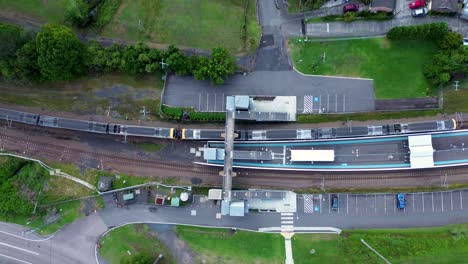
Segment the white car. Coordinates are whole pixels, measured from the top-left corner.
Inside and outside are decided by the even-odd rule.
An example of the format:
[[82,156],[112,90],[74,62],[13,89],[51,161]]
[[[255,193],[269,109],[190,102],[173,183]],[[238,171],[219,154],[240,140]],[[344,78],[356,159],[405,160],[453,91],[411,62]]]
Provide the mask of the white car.
[[428,11],[429,10],[425,7],[418,9],[413,9],[411,12],[412,16],[415,17],[422,17],[426,15]]
[[468,38],[463,38],[463,44],[464,46],[468,46]]

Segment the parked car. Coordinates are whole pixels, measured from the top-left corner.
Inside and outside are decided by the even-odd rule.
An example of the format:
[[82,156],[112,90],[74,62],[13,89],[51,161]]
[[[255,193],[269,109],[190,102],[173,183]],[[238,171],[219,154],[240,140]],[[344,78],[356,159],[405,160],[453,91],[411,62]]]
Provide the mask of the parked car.
[[468,46],[468,38],[463,38],[463,44],[464,46]]
[[331,209],[334,210],[338,210],[339,205],[338,202],[338,196],[335,194],[334,193],[331,197]]
[[396,195],[397,201],[397,208],[400,209],[404,209],[405,207],[405,194],[401,193],[400,193]]
[[426,15],[428,11],[429,10],[425,7],[423,8],[417,9],[413,9],[411,13],[413,17],[421,17],[426,16]]
[[348,4],[344,6],[343,7],[343,13],[352,12],[358,12],[359,10],[359,4]]
[[410,3],[409,6],[410,9],[417,9],[421,7],[425,7],[426,5],[425,0],[417,0],[415,1]]

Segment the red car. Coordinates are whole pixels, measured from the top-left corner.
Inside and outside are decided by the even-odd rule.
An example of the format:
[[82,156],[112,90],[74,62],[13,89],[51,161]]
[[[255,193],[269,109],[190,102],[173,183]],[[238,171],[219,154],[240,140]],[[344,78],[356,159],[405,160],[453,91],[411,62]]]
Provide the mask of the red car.
[[359,10],[359,4],[348,4],[344,6],[343,7],[343,13],[352,12],[358,12]]
[[417,0],[415,1],[410,3],[409,6],[410,9],[417,9],[421,7],[425,7],[426,5],[425,0]]

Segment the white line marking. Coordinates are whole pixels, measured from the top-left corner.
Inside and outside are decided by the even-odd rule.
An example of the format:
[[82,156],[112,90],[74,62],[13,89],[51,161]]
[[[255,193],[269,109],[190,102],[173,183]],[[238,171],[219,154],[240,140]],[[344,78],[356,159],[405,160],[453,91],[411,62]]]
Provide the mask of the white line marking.
[[463,203],[462,200],[463,202],[462,195],[462,191],[460,191],[460,204],[462,211],[463,209]]
[[327,94],[327,112],[329,112],[329,102],[330,96],[331,95]]
[[451,209],[453,212],[453,191],[451,191]]
[[337,100],[338,94],[335,94],[335,112],[338,112],[338,107]]
[[413,213],[415,210],[414,199],[414,195],[411,196],[412,198]]
[[26,252],[31,254],[36,255],[37,255],[38,257],[39,253],[35,252],[25,249],[18,247],[8,244],[1,242],[0,241],[0,245],[2,245],[12,248]]
[[9,256],[1,254],[0,255],[1,256],[2,256],[6,258],[12,259],[17,261],[20,262],[28,264],[32,264],[33,263],[22,260]]
[[40,242],[45,241],[51,239],[54,235],[48,237],[43,239],[37,239],[37,240],[25,238],[20,236],[9,233],[8,232],[0,231],[0,233],[15,237],[21,239],[28,241],[35,242]]
[[422,208],[423,214],[425,209],[424,206],[424,193],[422,193],[422,206],[423,204]]
[[327,28],[327,33],[329,33],[330,32],[329,23],[326,24]]
[[434,193],[430,193],[432,194],[432,209],[434,213]]
[[295,218],[293,217],[281,217],[281,220],[292,220]]
[[348,206],[349,196],[347,193],[347,215],[349,212],[348,208],[350,208]]
[[281,225],[284,226],[284,224],[293,224],[293,221],[281,221]]
[[343,112],[345,112],[345,100],[346,96],[344,93],[343,98]]
[[199,108],[198,108],[200,112],[201,110],[201,93],[199,93]]
[[384,211],[386,214],[386,194],[384,194]]
[[[329,204],[331,204],[331,194],[329,194],[328,196],[329,200],[328,198]],[[331,211],[330,207],[332,206],[328,206],[329,210],[328,210],[330,215],[331,212],[330,209]]]
[[209,110],[208,111],[209,107],[209,95],[207,92],[207,98],[206,109],[207,113]]
[[441,194],[441,198],[442,212],[444,211],[444,206],[443,193],[439,193]]
[[319,199],[319,207],[320,205],[319,212],[321,215],[322,211],[322,199],[320,194]]
[[217,109],[216,105],[217,107],[216,102],[216,98],[217,94],[215,92],[214,96],[214,100],[215,106],[214,107],[214,111],[217,111]]
[[281,213],[282,216],[293,216],[293,213]]
[[374,209],[376,210],[374,210],[376,214],[377,210],[376,199],[376,194],[374,194],[375,200],[374,205]]

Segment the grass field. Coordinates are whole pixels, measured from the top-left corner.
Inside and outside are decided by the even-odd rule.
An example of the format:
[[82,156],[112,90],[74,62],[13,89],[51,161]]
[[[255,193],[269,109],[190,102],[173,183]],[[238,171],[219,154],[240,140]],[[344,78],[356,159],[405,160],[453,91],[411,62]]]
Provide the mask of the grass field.
[[13,83],[0,82],[0,88],[3,94],[0,98],[0,102],[10,103],[20,105],[45,108],[52,110],[72,112],[80,114],[97,114],[106,115],[108,111],[108,107],[111,106],[111,115],[122,118],[140,118],[143,105],[153,113],[157,113],[156,108],[158,110],[162,85],[161,76],[157,74],[149,75],[131,75],[116,73],[114,74],[91,75],[77,80],[72,81],[43,84],[22,85]]
[[[364,230],[344,231],[341,235],[319,234],[296,234],[293,238],[293,252],[295,263],[373,263],[383,263],[383,261],[365,246],[361,243],[360,239],[364,239],[369,244],[392,263],[464,263],[468,257],[468,224],[463,225],[448,226],[437,228],[406,229],[394,230]],[[315,254],[310,254],[310,249],[315,249]]]
[[103,258],[107,260],[112,264],[117,264],[121,263],[121,260],[129,256],[128,252],[134,254],[144,252],[150,255],[155,260],[159,254],[163,254],[164,257],[158,263],[162,264],[175,263],[170,253],[162,244],[149,230],[148,225],[128,225],[116,229],[112,231],[100,241],[102,246],[99,252]]
[[187,242],[190,247],[198,254],[200,259],[195,263],[254,263],[258,264],[263,263],[284,263],[285,256],[284,249],[284,238],[278,234],[272,234],[238,231],[234,233],[227,229],[215,229],[181,226],[177,226],[176,231],[177,235],[183,240]]
[[66,0],[5,0],[0,0],[0,13],[23,14],[40,20],[46,22],[61,23],[64,19],[64,11]]
[[[417,41],[390,41],[385,38],[374,38],[368,39],[298,43],[296,39],[291,39],[290,45],[294,64],[297,70],[306,74],[327,75],[370,78],[374,80],[374,89],[376,97],[380,99],[399,98],[409,98],[422,97],[432,94],[432,88],[423,75],[422,69],[424,64],[437,49],[436,45],[431,42]],[[325,62],[323,62],[322,56],[325,51]]]
[[[214,47],[221,46],[228,48],[232,52],[239,53],[252,50],[258,46],[261,30],[256,20],[255,1],[251,0],[221,0],[217,1],[203,0],[123,0],[112,21],[102,30],[101,35],[108,37],[140,41],[144,41],[210,49]],[[244,30],[245,14],[247,13],[246,31]]]

